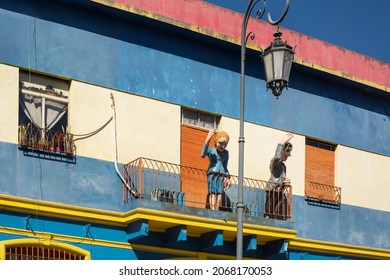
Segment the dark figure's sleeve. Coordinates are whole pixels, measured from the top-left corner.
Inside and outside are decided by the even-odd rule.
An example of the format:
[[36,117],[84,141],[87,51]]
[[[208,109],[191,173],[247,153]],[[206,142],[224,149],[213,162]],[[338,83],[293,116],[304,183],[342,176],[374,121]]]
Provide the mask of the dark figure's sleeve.
[[277,146],[274,157],[271,159],[270,163],[271,181],[275,183],[280,183],[281,177],[285,172],[285,166],[281,160],[280,160],[283,150],[284,145],[280,143]]
[[281,157],[283,150],[283,144],[278,143],[277,148],[276,148],[274,157],[271,159],[270,164],[270,168],[271,174],[273,170],[278,163]]

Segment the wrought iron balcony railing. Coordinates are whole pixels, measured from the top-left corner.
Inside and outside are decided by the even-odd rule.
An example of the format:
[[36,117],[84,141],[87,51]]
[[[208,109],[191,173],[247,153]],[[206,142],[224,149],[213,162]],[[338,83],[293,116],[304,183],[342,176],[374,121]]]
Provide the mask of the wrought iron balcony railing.
[[55,153],[56,154],[70,156],[74,156],[75,152],[75,147],[73,134],[60,131],[55,131],[43,129],[39,129],[35,127],[30,127],[30,125],[20,124],[18,131],[18,143],[19,147],[26,149],[32,149],[36,151]]
[[[124,166],[124,178],[127,183],[124,187],[123,198],[125,203],[131,203],[135,192],[137,198],[160,202],[172,203],[191,207],[204,208],[209,208],[207,185],[207,171],[191,167],[145,158],[138,158]],[[292,217],[292,186],[275,186],[266,181],[248,178],[244,178],[244,191],[245,215],[284,219],[288,219]],[[229,188],[225,188],[222,194],[222,198],[219,210],[235,213],[238,193],[238,180],[237,176],[231,175],[229,179],[231,183]],[[215,174],[216,181],[225,182],[217,178],[227,176],[223,174]]]
[[309,200],[315,200],[321,202],[336,204],[340,204],[341,202],[341,188],[335,186],[323,184],[316,182],[308,181],[305,187],[305,198]]

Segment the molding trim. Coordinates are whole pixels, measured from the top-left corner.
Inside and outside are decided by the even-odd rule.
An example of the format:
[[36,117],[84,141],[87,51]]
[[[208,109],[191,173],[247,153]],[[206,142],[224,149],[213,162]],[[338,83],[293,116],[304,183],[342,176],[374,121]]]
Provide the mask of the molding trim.
[[[216,230],[221,230],[233,234],[236,232],[236,222],[208,218],[192,215],[180,214],[172,212],[139,208],[123,213],[93,209],[91,208],[74,206],[4,195],[0,193],[0,210],[10,211],[59,218],[65,220],[73,220],[112,226],[117,226],[126,228],[129,223],[142,219],[146,219],[150,221],[156,221],[162,224],[170,224],[185,225],[197,228],[205,228],[209,231]],[[288,240],[289,244],[289,249],[330,254],[372,259],[390,259],[390,250],[323,241],[300,238],[296,236],[297,232],[294,230],[261,225],[244,223],[244,235],[258,235],[262,237],[259,244],[263,245],[267,242],[267,238]],[[201,258],[200,252],[192,252],[161,247],[131,244],[106,240],[95,240],[69,236],[46,233],[40,233],[37,237],[38,232],[31,233],[31,231],[18,229],[11,229],[4,226],[0,228],[0,232],[37,238],[52,239],[71,242],[80,242],[81,239],[91,244],[141,250],[176,253],[185,256],[197,258]],[[220,255],[214,255],[220,258]],[[225,258],[229,259],[230,255]]]
[[[208,29],[195,24],[188,23],[182,20],[165,16],[152,11],[148,11],[136,6],[130,6],[131,2],[126,3],[126,1],[100,0],[90,0],[93,2],[110,7],[141,16],[152,19],[194,32],[236,45],[240,46],[241,42],[240,38],[227,35],[220,32]],[[334,75],[351,81],[378,89],[390,93],[390,87],[376,82],[361,78],[339,70],[334,70],[314,62],[303,59],[296,55],[293,62],[312,69]],[[251,49],[260,53],[266,46],[248,42],[247,49]],[[310,42],[314,40],[323,43],[322,41],[310,38]],[[385,65],[385,63],[381,63],[377,65]],[[299,42],[299,35],[297,35],[297,39]],[[296,33],[292,30],[290,30],[291,33]],[[234,12],[235,13],[241,16],[241,14]],[[345,51],[353,52],[345,49]],[[220,7],[221,11],[224,8]],[[207,5],[211,6],[213,5],[209,4]],[[366,56],[362,55],[360,56],[364,57]],[[377,61],[373,59],[373,61]]]
[[337,243],[333,242],[329,242],[299,238],[295,238],[294,240],[290,240],[289,245],[289,249],[296,250],[301,250],[313,252],[324,253],[338,255],[370,259],[377,259],[390,260],[390,250],[374,248]]
[[53,241],[50,239],[42,239],[25,238],[21,239],[15,239],[3,241],[0,241],[0,260],[5,260],[6,256],[6,248],[9,246],[13,246],[18,245],[22,246],[29,245],[38,245],[51,246],[59,248],[64,249],[71,252],[75,252],[79,254],[84,256],[84,260],[90,260],[91,256],[89,251],[80,248],[69,244]]

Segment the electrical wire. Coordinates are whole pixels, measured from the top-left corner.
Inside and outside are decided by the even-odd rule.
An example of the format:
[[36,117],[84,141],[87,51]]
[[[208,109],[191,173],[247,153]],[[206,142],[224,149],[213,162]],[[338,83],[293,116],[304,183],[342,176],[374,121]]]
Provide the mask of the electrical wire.
[[130,191],[133,196],[138,197],[139,197],[139,194],[138,194],[128,185],[126,181],[121,174],[118,168],[118,164],[117,147],[117,137],[116,118],[116,113],[114,97],[112,93],[110,95],[112,100],[112,104],[113,118],[112,116],[114,123],[114,150],[115,168],[117,173],[120,178],[128,190],[129,191]]
[[80,140],[88,138],[98,133],[106,127],[113,119],[113,117],[109,117],[111,118],[103,125],[94,131],[93,131],[89,133],[83,134],[73,134],[73,136],[77,137],[79,137],[74,139],[74,142],[78,140]]

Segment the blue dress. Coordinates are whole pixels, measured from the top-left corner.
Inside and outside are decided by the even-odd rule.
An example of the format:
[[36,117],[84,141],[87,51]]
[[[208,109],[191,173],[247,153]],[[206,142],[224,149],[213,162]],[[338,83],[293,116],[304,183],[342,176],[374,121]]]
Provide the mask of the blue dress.
[[205,143],[202,150],[201,157],[203,158],[208,156],[209,162],[207,177],[208,181],[208,192],[214,194],[220,194],[223,192],[224,184],[224,178],[228,176],[229,172],[227,168],[229,157],[229,152],[226,150],[220,152],[215,148],[211,148]]

